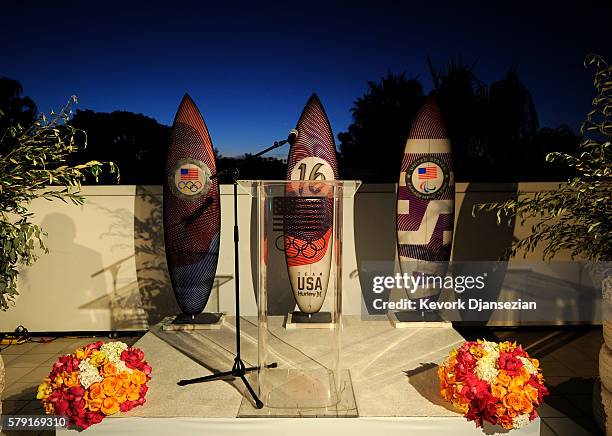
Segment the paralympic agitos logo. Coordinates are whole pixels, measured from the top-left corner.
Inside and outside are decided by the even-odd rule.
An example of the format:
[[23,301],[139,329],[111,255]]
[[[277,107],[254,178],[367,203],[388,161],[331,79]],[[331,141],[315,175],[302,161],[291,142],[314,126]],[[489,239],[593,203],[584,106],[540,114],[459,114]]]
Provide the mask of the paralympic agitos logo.
[[405,175],[405,183],[413,194],[418,198],[430,200],[435,199],[444,192],[444,189],[449,183],[450,172],[445,162],[434,156],[423,156],[410,164]]

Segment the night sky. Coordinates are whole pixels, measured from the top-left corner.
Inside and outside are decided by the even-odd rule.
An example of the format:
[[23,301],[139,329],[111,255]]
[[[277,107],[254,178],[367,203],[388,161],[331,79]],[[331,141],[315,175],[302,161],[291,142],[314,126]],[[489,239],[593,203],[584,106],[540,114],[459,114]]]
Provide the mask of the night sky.
[[335,134],[346,129],[351,119],[349,110],[355,98],[365,93],[367,80],[378,80],[389,71],[420,77],[427,91],[432,86],[426,60],[428,55],[439,68],[453,58],[462,58],[486,84],[502,78],[511,66],[516,66],[521,80],[532,92],[543,127],[567,123],[575,130],[589,108],[593,93],[591,72],[582,67],[585,54],[596,51],[612,60],[612,41],[609,24],[612,18],[612,2],[572,2],[572,6],[549,2],[489,2],[467,8],[457,2],[446,2],[374,1],[314,1],[266,3],[257,1],[179,2],[162,1],[136,2],[41,2],[13,0],[0,4],[0,75],[19,80],[42,112],[59,108],[71,94],[79,95],[79,108],[100,111],[124,110],[142,113],[170,125],[183,93],[188,91],[201,109],[216,147],[227,156],[261,149],[293,128],[309,95],[316,90],[326,108]]

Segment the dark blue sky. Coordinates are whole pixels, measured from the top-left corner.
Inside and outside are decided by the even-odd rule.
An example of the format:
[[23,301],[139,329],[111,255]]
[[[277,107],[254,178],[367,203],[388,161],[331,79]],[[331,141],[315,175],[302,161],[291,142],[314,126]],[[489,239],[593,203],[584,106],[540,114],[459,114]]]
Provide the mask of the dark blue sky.
[[585,53],[594,52],[612,56],[612,39],[609,32],[612,15],[611,2],[572,1],[573,6],[538,2],[489,2],[467,8],[444,6],[444,2],[378,1],[313,1],[268,3],[253,1],[184,2],[158,1],[42,2],[11,0],[0,5],[0,74],[20,81],[42,112],[61,106],[71,94],[78,94],[81,107],[101,111],[124,110],[143,113],[169,125],[184,91],[190,93],[199,106],[211,132],[214,144],[226,156],[260,149],[293,128],[310,92],[317,91],[327,111],[335,134],[346,129],[351,119],[349,110],[355,98],[363,94],[368,80],[377,80],[390,70],[420,77],[427,91],[432,87],[425,57],[430,56],[436,66],[444,66],[449,59],[460,57],[466,63],[475,65],[475,72],[486,84],[503,77],[511,65],[517,66],[520,78],[533,93],[542,126],[554,126],[564,122],[576,129],[589,108],[592,95],[591,73],[582,66]]

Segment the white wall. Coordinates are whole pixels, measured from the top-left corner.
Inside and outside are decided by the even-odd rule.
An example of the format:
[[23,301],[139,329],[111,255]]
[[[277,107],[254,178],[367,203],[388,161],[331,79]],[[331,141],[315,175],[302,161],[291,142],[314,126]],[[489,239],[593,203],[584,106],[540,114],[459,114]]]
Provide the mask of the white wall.
[[[32,331],[95,331],[145,329],[166,315],[178,313],[167,275],[163,245],[161,205],[161,188],[157,186],[87,186],[82,189],[87,201],[83,206],[67,205],[61,202],[35,201],[30,209],[35,213],[34,221],[41,224],[49,234],[48,243],[50,254],[42,255],[36,264],[22,272],[19,284],[20,294],[14,307],[0,314],[0,331],[11,331],[20,323]],[[387,261],[395,257],[395,185],[364,185],[354,200],[345,200],[343,242],[343,313],[357,314],[361,312],[363,290],[357,272],[358,261]],[[480,185],[456,184],[457,196],[454,260],[495,260],[511,239],[528,231],[520,226],[506,230],[498,226],[492,217],[473,219],[471,215],[471,204],[516,195],[516,185]],[[233,210],[231,186],[221,186],[222,222],[220,254],[217,275],[219,281],[218,294],[209,301],[207,310],[234,311],[232,223]],[[256,308],[252,268],[251,237],[255,216],[251,214],[251,197],[244,192],[239,196],[241,285],[241,308],[244,315],[256,315]],[[555,184],[521,184],[520,189],[525,192],[554,188]],[[581,281],[577,274],[569,280]],[[530,256],[536,260],[541,255],[537,253]]]

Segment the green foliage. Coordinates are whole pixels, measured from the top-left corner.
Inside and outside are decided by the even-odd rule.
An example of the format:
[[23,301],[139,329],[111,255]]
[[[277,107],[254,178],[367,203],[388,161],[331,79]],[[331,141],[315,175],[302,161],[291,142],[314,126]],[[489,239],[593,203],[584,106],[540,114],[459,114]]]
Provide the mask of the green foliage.
[[[479,79],[471,66],[465,65],[460,60],[450,62],[446,68],[437,69],[429,62],[434,87],[431,93],[436,96],[446,125],[453,152],[454,176],[456,181],[477,182],[513,182],[525,180],[564,180],[572,174],[555,165],[547,165],[544,156],[551,151],[573,152],[577,149],[579,140],[567,126],[552,128],[540,128],[536,108],[530,91],[519,79],[518,72],[513,68],[501,79],[488,85]],[[427,94],[418,78],[410,78],[404,74],[389,74],[378,82],[369,82],[367,92],[355,101],[351,110],[353,120],[347,131],[338,134],[342,154],[341,167],[343,176],[371,183],[396,183],[406,141],[412,124]]]
[[500,203],[490,203],[477,205],[474,209],[495,212],[499,223],[510,220],[514,216],[518,217],[522,223],[531,218],[537,218],[537,223],[533,225],[529,236],[514,243],[507,254],[514,255],[519,251],[533,251],[539,243],[545,243],[544,258],[550,259],[561,250],[568,251],[572,258],[580,256],[592,261],[612,261],[612,145],[612,69],[601,56],[589,55],[584,63],[595,68],[594,83],[596,94],[592,102],[592,108],[581,128],[583,138],[577,153],[552,152],[547,154],[546,161],[556,163],[574,171],[575,176],[560,185],[557,190],[546,192],[539,192],[534,195]]
[[[32,201],[39,198],[69,202],[78,205],[82,204],[84,200],[80,193],[81,182],[88,176],[97,179],[107,165],[112,173],[118,172],[114,164],[92,161],[83,164],[73,165],[68,164],[69,157],[78,150],[77,137],[86,138],[86,133],[71,126],[68,122],[72,114],[72,107],[77,101],[74,95],[63,109],[57,113],[52,112],[49,116],[42,114],[30,126],[24,126],[19,123],[9,123],[7,128],[0,132],[0,216],[0,309],[6,310],[17,295],[17,280],[20,266],[33,264],[37,257],[37,250],[47,251],[44,242],[45,232],[37,225],[32,223],[33,214],[27,210]],[[0,111],[0,122],[10,118],[11,114]]]
[[408,136],[411,124],[424,100],[423,88],[419,80],[407,78],[405,74],[388,74],[378,82],[368,82],[368,90],[363,96],[356,99],[351,110],[353,121],[346,132],[338,133],[342,155],[342,174],[347,178],[355,178],[370,182],[383,182],[396,181],[406,140]]

